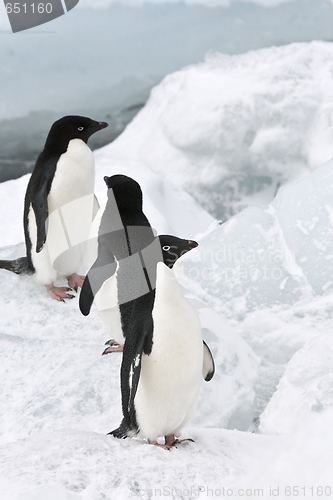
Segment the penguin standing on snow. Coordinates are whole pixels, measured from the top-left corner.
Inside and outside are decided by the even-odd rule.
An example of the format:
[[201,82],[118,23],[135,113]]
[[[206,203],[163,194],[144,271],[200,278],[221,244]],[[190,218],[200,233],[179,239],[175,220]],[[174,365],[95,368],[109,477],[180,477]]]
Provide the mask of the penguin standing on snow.
[[[199,395],[202,375],[206,381],[211,380],[215,370],[213,358],[207,344],[203,342],[200,321],[194,308],[184,297],[172,269],[166,266],[163,262],[158,262],[157,269],[156,296],[152,315],[154,324],[152,349],[149,355],[143,353],[141,363],[141,371],[132,411],[135,412],[137,425],[136,433],[150,443],[168,450],[178,443],[181,430],[194,413]],[[165,444],[159,444],[157,440],[164,436]]]
[[[122,406],[124,418],[119,430],[119,435],[123,436],[131,429],[135,427],[135,416],[131,414],[132,402],[136,390],[140,372],[140,361],[142,352],[147,354],[151,353],[153,329],[152,312],[154,303],[156,276],[156,264],[160,257],[161,250],[148,220],[142,210],[143,201],[141,188],[137,182],[125,175],[115,175],[111,177],[104,177],[108,190],[108,199],[100,224],[98,236],[98,257],[88,273],[81,291],[79,304],[82,314],[88,315],[95,297],[105,281],[116,273],[117,291],[117,299],[119,306],[122,333],[125,339],[124,354],[121,369]],[[151,262],[151,256],[156,257],[156,251],[158,256],[154,266]],[[136,318],[135,327],[130,318],[134,313]]]
[[[90,226],[98,207],[97,201],[94,197],[94,160],[92,152],[86,143],[92,134],[107,127],[107,123],[95,121],[87,117],[75,116],[66,116],[53,123],[46,140],[44,148],[37,160],[27,187],[24,209],[24,227],[27,256],[11,261],[0,261],[0,267],[19,274],[31,274],[37,282],[45,285],[49,294],[57,300],[62,301],[66,298],[74,298],[66,292],[83,285],[84,277],[77,274],[82,264],[83,246],[88,239]],[[60,277],[67,277],[69,287],[55,287],[53,283]]]
[[[125,339],[121,372],[121,381],[123,420],[120,427],[109,433],[121,439],[138,433],[153,444],[157,444],[157,437],[165,436],[165,448],[170,448],[179,432],[194,411],[199,393],[201,373],[208,382],[214,374],[214,363],[208,347],[202,340],[201,327],[195,310],[182,295],[178,284],[170,268],[182,254],[197,246],[195,242],[166,235],[154,237],[148,221],[142,211],[142,193],[139,184],[125,176],[105,177],[108,188],[108,202],[101,221],[98,240],[98,257],[88,274],[80,295],[80,309],[83,314],[88,315],[95,296],[104,321],[118,322],[118,343]],[[100,304],[108,305],[108,300],[119,303],[120,319],[114,306],[108,311]]]

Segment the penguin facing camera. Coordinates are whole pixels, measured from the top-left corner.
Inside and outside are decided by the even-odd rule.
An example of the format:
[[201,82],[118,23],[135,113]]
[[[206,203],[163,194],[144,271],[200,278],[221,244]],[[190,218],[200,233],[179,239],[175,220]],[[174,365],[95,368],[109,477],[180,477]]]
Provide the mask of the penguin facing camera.
[[[94,157],[87,143],[90,136],[107,127],[107,123],[95,121],[87,117],[75,116],[66,116],[53,123],[47,137],[43,150],[38,157],[26,190],[24,209],[24,230],[27,256],[9,261],[0,260],[0,267],[18,274],[30,274],[39,283],[45,285],[50,296],[59,301],[66,299],[74,297],[66,292],[83,285],[84,277],[78,274],[82,264],[85,243],[88,239],[90,226],[99,206],[94,194]],[[67,277],[69,287],[55,287],[54,282],[61,277]]]
[[[158,262],[157,270],[156,296],[152,315],[154,324],[152,349],[150,355],[142,354],[140,376],[135,396],[132,402],[131,414],[135,416],[136,426],[124,435],[119,436],[117,430],[110,433],[116,437],[138,436],[147,439],[149,443],[168,450],[173,446],[188,439],[178,440],[182,429],[192,416],[196,408],[201,384],[201,375],[207,381],[211,380],[215,371],[214,361],[210,350],[202,338],[202,332],[199,318],[192,304],[183,296],[173,271],[162,262]],[[164,437],[164,444],[157,443],[159,437]],[[125,357],[126,338],[124,352]]]

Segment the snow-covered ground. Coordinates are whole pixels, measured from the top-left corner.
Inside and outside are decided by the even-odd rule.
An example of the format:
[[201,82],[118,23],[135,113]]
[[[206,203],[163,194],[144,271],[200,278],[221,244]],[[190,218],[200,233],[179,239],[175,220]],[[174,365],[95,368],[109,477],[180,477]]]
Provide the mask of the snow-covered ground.
[[[158,233],[169,233],[198,240],[200,245],[177,262],[175,270],[186,295],[199,312],[204,337],[212,349],[216,364],[216,377],[209,383],[203,382],[197,411],[182,436],[196,440],[167,452],[137,440],[116,440],[106,434],[118,425],[121,417],[119,381],[120,354],[101,356],[107,335],[95,308],[87,319],[79,313],[77,298],[64,304],[51,300],[44,289],[30,278],[1,271],[0,314],[1,387],[0,452],[0,500],[89,500],[167,497],[177,499],[233,497],[262,498],[319,498],[332,496],[333,437],[332,340],[333,160],[317,168],[311,164],[298,171],[286,147],[285,171],[277,147],[275,131],[269,136],[270,117],[276,105],[281,108],[277,128],[286,126],[303,111],[303,120],[286,135],[291,145],[293,136],[301,152],[307,144],[301,133],[310,133],[316,123],[325,154],[330,155],[329,122],[310,122],[312,105],[316,116],[329,107],[330,71],[333,65],[331,44],[319,42],[265,50],[231,58],[214,55],[211,60],[165,78],[136,119],[114,143],[96,151],[96,192],[102,204],[107,194],[102,176],[123,173],[135,177],[144,191],[144,211]],[[223,130],[230,132],[230,152],[248,122],[262,147],[258,158],[286,183],[269,206],[251,206],[220,225],[184,188],[190,172],[193,185],[203,153],[211,154],[218,143],[211,143],[213,102],[200,91],[204,83],[222,82],[222,66],[230,79],[233,72],[243,91],[233,122]],[[22,220],[23,197],[29,176],[0,184],[0,260],[24,255]],[[256,127],[243,111],[256,94],[267,97],[267,111]],[[183,112],[181,101],[190,102],[198,83],[198,107],[203,122],[194,122],[195,110]],[[220,113],[227,106],[217,91],[212,96]],[[247,94],[241,80],[252,77]],[[272,149],[264,147],[268,135],[274,143]],[[262,85],[254,78],[260,68]],[[192,147],[192,171],[187,162]],[[260,125],[267,123],[266,127],[260,140]],[[176,88],[183,98],[177,99]],[[288,109],[294,103],[294,114]]]

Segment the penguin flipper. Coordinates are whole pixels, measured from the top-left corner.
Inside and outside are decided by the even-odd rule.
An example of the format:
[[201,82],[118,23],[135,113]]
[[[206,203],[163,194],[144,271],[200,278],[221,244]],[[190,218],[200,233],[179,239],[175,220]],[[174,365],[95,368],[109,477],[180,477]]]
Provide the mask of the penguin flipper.
[[[142,353],[150,355],[153,341],[153,320],[151,312],[146,315],[142,315],[139,322],[135,321],[129,324],[126,333],[124,330],[125,341],[124,345],[121,369],[121,385],[123,420],[121,426],[112,433],[115,437],[126,428],[126,435],[131,435],[138,433],[138,427],[134,402],[140,377]],[[151,310],[154,303],[155,291],[153,291],[135,300],[132,312],[132,317],[137,317],[137,313],[146,305]]]
[[[106,257],[105,252],[101,252],[93,265],[87,274],[82,287],[79,300],[79,306],[81,313],[85,316],[89,315],[92,304],[95,296],[105,281],[115,274],[117,266],[114,256],[111,252],[108,252],[108,257]],[[108,265],[104,263],[108,261]]]
[[43,182],[39,189],[35,194],[33,199],[31,203],[35,216],[36,220],[37,231],[37,235],[36,252],[39,253],[42,249],[45,243],[46,239],[46,227],[48,215],[48,205],[47,201],[48,191],[48,187],[47,182]]
[[119,427],[108,433],[119,439],[124,439],[129,436],[134,435],[138,432],[138,425],[136,419],[136,413],[134,405],[134,400],[140,376],[141,366],[141,358],[144,340],[142,338],[135,351],[135,355],[133,355],[132,345],[127,344],[125,339],[121,369],[121,385],[122,401],[123,419]]
[[213,378],[215,371],[215,365],[213,357],[211,352],[208,346],[204,340],[203,342],[203,363],[202,374],[205,381],[209,381]]

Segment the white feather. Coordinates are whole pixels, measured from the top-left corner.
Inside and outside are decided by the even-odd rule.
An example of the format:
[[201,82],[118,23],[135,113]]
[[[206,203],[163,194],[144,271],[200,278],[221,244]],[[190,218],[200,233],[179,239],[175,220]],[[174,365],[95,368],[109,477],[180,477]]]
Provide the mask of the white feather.
[[42,284],[50,284],[60,277],[65,277],[80,271],[93,217],[94,201],[93,193],[94,189],[94,157],[89,147],[81,139],[73,139],[69,143],[66,153],[62,154],[59,159],[48,197],[48,205],[49,215],[47,223],[47,236],[45,245],[40,252],[36,253],[37,230],[35,215],[30,206],[28,222],[29,233],[32,244],[32,261],[36,271],[34,277],[36,281]]
[[193,307],[183,296],[173,271],[160,262],[157,266],[157,279],[156,296],[153,312],[154,328],[152,354],[142,356],[141,372],[135,400],[136,414],[141,436],[152,440],[171,434],[179,435],[181,429],[193,414],[198,400],[203,362],[203,347],[201,327],[197,313]]

